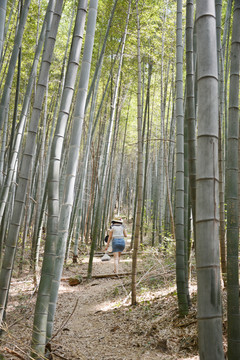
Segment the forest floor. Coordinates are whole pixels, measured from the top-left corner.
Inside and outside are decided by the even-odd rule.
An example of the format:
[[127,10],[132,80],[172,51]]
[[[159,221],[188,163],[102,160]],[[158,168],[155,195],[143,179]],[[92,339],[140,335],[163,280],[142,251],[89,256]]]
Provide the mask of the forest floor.
[[[79,264],[69,264],[64,270],[59,293],[57,310],[54,327],[54,334],[51,343],[52,359],[79,360],[134,360],[177,359],[198,360],[196,306],[196,287],[195,283],[190,288],[193,305],[188,316],[181,319],[178,315],[174,265],[174,257],[170,258],[159,251],[146,249],[139,254],[138,264],[137,305],[131,307],[131,276],[127,275],[116,277],[102,277],[95,278],[94,276],[113,275],[113,260],[102,262],[100,256],[94,256],[92,279],[86,280],[88,259],[85,255],[79,259]],[[8,303],[6,332],[2,335],[0,346],[1,359],[30,359],[29,352],[36,295],[31,276],[26,274],[21,277],[13,277]],[[131,269],[131,255],[127,252],[121,259],[119,273],[129,273]],[[77,286],[70,286],[70,279],[80,275],[84,278]]]

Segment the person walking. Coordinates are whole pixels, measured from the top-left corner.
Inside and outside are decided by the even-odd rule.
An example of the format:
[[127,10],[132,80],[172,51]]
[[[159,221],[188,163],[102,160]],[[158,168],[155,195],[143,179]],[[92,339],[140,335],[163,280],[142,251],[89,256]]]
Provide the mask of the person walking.
[[112,220],[111,229],[109,233],[108,241],[105,249],[107,252],[110,243],[112,239],[112,250],[114,257],[114,273],[118,274],[118,270],[120,259],[121,254],[125,247],[125,241],[124,237],[127,237],[127,233],[125,227],[123,226],[123,222],[122,218],[118,217],[116,217]]

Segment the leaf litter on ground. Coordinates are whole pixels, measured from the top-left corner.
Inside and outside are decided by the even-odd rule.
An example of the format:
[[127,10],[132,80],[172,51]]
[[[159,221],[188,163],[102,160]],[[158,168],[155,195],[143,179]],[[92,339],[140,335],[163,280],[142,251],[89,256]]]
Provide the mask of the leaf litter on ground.
[[[75,360],[79,359],[98,360],[118,360],[183,359],[187,360],[198,359],[196,308],[196,286],[194,276],[191,281],[190,291],[193,305],[186,317],[180,318],[178,314],[174,264],[174,257],[171,261],[159,251],[142,251],[139,256],[138,267],[141,273],[138,275],[137,292],[138,305],[131,307],[131,276],[116,278],[103,278],[88,280],[84,279],[78,286],[71,286],[65,281],[61,282],[54,328],[54,334],[51,343],[51,348],[53,359]],[[20,278],[13,278],[9,299],[5,331],[1,339],[0,352],[4,355],[4,359],[29,359],[33,317],[36,295],[32,295],[34,286],[29,276]],[[87,257],[84,257],[79,264],[69,264],[64,268],[63,277],[69,277],[86,276],[88,264]],[[101,262],[100,257],[95,257],[93,265],[93,274],[112,274],[113,268],[113,259],[108,262]],[[122,257],[119,271],[128,274],[131,270],[131,254]]]

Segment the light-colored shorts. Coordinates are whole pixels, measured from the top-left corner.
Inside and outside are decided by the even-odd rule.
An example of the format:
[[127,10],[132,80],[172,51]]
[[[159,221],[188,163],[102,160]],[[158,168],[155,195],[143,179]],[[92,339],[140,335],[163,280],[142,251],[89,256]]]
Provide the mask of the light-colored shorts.
[[122,252],[124,250],[125,246],[125,242],[124,238],[113,238],[112,243],[112,252]]

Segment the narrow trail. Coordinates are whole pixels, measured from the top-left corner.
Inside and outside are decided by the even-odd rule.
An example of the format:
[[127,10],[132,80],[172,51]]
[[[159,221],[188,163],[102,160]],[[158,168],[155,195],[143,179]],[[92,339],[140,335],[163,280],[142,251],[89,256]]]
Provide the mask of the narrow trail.
[[[89,281],[85,280],[76,286],[70,286],[68,279],[81,275],[86,277],[88,265],[88,257],[83,257],[78,264],[72,264],[64,268],[63,277],[60,286],[52,340],[51,345],[52,360],[181,360],[197,360],[197,342],[196,311],[194,307],[190,315],[183,319],[179,319],[175,291],[174,273],[169,268],[169,272],[163,268],[159,261],[146,263],[144,258],[139,257],[138,264],[138,269],[144,271],[137,277],[140,284],[137,289],[138,299],[138,306],[130,306],[131,275],[118,278],[93,278]],[[10,292],[7,318],[8,326],[0,343],[0,354],[4,354],[4,360],[29,360],[29,356],[36,295],[31,276],[26,274],[20,278],[14,278]],[[102,262],[100,257],[94,256],[92,275],[113,274],[114,263],[113,258],[107,262]],[[126,254],[121,257],[119,273],[131,273],[131,254]],[[150,268],[157,282],[156,287],[144,288],[143,277],[149,274]]]
[[[60,290],[59,301],[57,312],[57,318],[63,318],[72,312],[72,316],[53,341],[53,348],[56,348],[55,355],[59,355],[68,359],[109,360],[138,360],[143,359],[147,360],[154,359],[171,359],[168,357],[163,357],[163,355],[142,347],[134,338],[139,330],[129,316],[131,312],[128,306],[124,306],[117,296],[119,290],[127,296],[128,293],[124,286],[124,282],[131,279],[119,278],[111,279],[106,278],[102,279],[94,279],[74,287],[69,287],[68,283],[63,283]],[[112,273],[113,265],[113,260],[104,263],[99,259],[95,259],[94,264],[93,273]],[[130,260],[122,259],[120,270],[129,271]],[[61,328],[62,326],[58,320],[55,328]],[[86,271],[84,263],[81,268]]]

